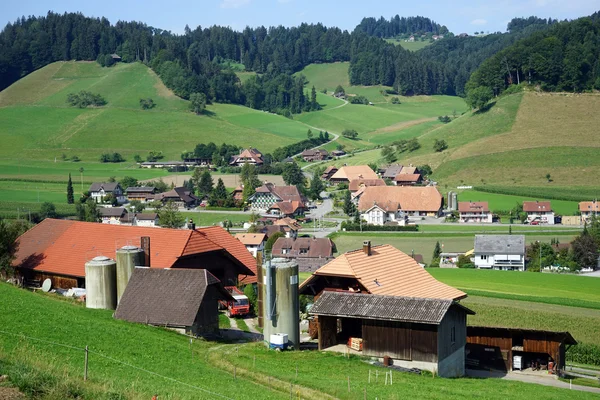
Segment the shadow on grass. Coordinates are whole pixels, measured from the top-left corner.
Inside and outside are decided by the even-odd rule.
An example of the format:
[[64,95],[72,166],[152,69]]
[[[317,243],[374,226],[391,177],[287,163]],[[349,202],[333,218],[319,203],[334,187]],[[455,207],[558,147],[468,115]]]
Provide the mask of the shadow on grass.
[[481,108],[477,110],[477,111],[473,113],[478,115],[486,113],[487,112],[496,105],[496,101],[494,101],[487,104]]

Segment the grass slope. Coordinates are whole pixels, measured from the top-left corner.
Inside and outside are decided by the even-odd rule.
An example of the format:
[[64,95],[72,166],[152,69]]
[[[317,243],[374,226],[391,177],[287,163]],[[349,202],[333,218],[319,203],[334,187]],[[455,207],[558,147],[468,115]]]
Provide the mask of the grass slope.
[[399,45],[405,49],[408,50],[412,51],[416,51],[426,47],[432,44],[429,40],[425,41],[419,41],[409,42],[404,39],[390,38],[384,40],[395,45]]

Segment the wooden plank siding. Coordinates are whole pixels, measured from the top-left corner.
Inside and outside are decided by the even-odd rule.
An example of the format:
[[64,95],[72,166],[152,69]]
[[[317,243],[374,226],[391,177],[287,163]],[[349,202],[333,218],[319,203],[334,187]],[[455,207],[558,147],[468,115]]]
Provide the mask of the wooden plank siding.
[[363,320],[362,328],[363,348],[363,353],[368,356],[374,356],[379,357],[390,356],[391,358],[403,360],[412,360],[411,347],[411,324],[376,320]]
[[438,328],[438,359],[442,360],[454,353],[457,350],[465,346],[466,342],[466,313],[462,310],[457,309],[457,307],[451,307],[444,317]]
[[329,347],[333,346],[337,344],[337,317],[319,316],[318,319],[318,336],[319,350],[323,350]]
[[85,288],[85,280],[81,278],[74,277],[49,273],[33,270],[22,269],[18,272],[25,281],[39,281],[40,285],[44,282],[45,279],[50,279],[52,283],[52,288],[69,289],[75,287]]

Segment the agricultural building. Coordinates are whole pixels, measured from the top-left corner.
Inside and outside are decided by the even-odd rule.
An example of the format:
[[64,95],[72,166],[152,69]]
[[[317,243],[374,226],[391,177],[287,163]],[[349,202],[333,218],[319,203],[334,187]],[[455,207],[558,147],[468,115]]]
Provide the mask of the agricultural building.
[[409,368],[417,368],[432,371],[443,377],[456,377],[464,375],[465,369],[466,320],[468,315],[474,312],[450,299],[436,299],[324,291],[311,309],[311,314],[318,316],[319,351],[358,338],[362,343],[362,355],[374,357],[391,357],[394,365]]
[[231,296],[223,287],[218,279],[206,270],[135,268],[121,298],[115,313],[115,318],[132,322],[154,325],[174,329],[182,333],[194,335],[218,333],[218,300],[233,300]]
[[339,168],[336,172],[332,174],[329,180],[333,183],[348,183],[353,180],[362,179],[379,179],[378,175],[367,165],[361,165],[359,166],[346,166]]
[[183,208],[193,208],[199,204],[199,199],[194,195],[192,191],[184,187],[176,187],[171,190],[167,192],[156,194],[153,199],[160,201],[163,203],[171,202],[178,207]]
[[440,215],[442,208],[442,196],[436,187],[432,186],[420,187],[370,186],[365,188],[358,200],[358,209],[361,214],[361,218],[369,224],[376,225],[394,224],[403,225],[407,222],[408,217],[432,216],[436,217]]
[[321,149],[309,149],[302,152],[301,156],[306,162],[319,161],[325,160],[329,158],[329,153],[327,150]]
[[132,225],[136,226],[145,227],[159,227],[159,217],[157,213],[136,213],[133,218]]
[[242,150],[240,154],[233,156],[229,162],[230,166],[241,166],[244,164],[250,164],[258,166],[263,164],[264,162],[261,152],[256,149],[252,148]]
[[492,223],[493,216],[489,209],[488,202],[472,202],[469,201],[465,202],[458,202],[459,222],[463,223],[467,223],[471,222],[476,223]]
[[363,188],[371,186],[386,186],[385,180],[381,179],[353,179],[355,180],[351,180],[349,184],[349,188],[348,188],[351,193],[354,193],[358,191]]
[[125,190],[127,197],[128,201],[132,201],[136,200],[145,203],[145,202],[153,200],[157,191],[157,187],[129,187]]
[[333,257],[334,243],[328,238],[316,238],[303,237],[299,238],[280,238],[273,244],[272,253],[273,257],[278,257],[296,259],[300,272],[311,272],[329,262]]
[[321,177],[321,179],[328,181],[330,181],[331,177],[338,171],[338,168],[334,166],[330,166],[326,168]]
[[467,364],[472,367],[510,371],[514,369],[522,369],[531,368],[532,364],[539,363],[541,369],[551,369],[564,370],[565,364],[565,352],[571,346],[577,344],[576,340],[567,332],[558,332],[524,329],[493,327],[468,326],[467,331],[467,337],[466,354]]
[[422,183],[422,178],[421,174],[415,173],[417,174],[409,174],[399,173],[393,180],[394,183],[398,186],[408,186],[417,185]]
[[64,220],[46,219],[18,238],[19,248],[13,263],[19,275],[28,281],[40,282],[47,278],[51,279],[54,287],[64,288],[85,287],[85,263],[95,257],[100,255],[115,259],[116,249],[126,245],[140,246],[143,237],[149,238],[150,244],[145,248],[148,265],[154,268],[206,269],[226,285],[235,284],[239,281],[246,283],[255,283],[256,261],[242,244],[221,227],[202,228],[195,230],[163,229],[135,226],[124,226]]
[[525,271],[525,235],[475,235],[474,246],[474,261],[476,268],[500,270],[512,270]]

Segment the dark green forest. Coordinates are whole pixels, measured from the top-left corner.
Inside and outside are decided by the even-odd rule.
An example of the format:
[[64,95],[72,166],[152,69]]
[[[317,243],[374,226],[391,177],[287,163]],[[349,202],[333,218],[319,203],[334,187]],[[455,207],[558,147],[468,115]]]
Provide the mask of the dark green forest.
[[[124,62],[144,62],[157,72],[165,84],[179,96],[186,99],[193,93],[204,93],[208,101],[240,104],[285,115],[318,109],[315,92],[303,77],[290,76],[310,64],[350,60],[349,73],[351,84],[392,86],[398,93],[405,95],[423,95],[442,94],[465,96],[465,84],[471,78],[470,87],[487,86],[499,92],[509,84],[525,80],[540,84],[547,90],[586,90],[596,86],[598,79],[598,14],[571,22],[561,22],[534,17],[516,18],[509,22],[507,33],[495,33],[481,37],[459,37],[451,34],[419,51],[412,52],[386,42],[382,38],[412,31],[441,33],[446,31],[445,27],[423,17],[381,19],[365,18],[352,33],[320,24],[302,24],[297,27],[246,28],[241,33],[225,27],[197,28],[193,30],[186,26],[184,34],[178,35],[138,22],[118,22],[112,26],[106,18],[88,18],[79,13],[57,14],[50,11],[46,16],[22,18],[6,25],[0,34],[0,90],[5,88],[25,75],[54,61],[69,60],[96,60],[103,66],[111,53],[117,53]],[[242,64],[246,70],[259,74],[242,84],[229,66],[232,62]]]

